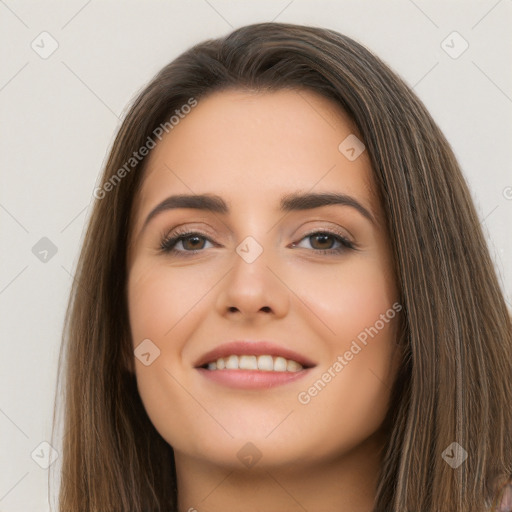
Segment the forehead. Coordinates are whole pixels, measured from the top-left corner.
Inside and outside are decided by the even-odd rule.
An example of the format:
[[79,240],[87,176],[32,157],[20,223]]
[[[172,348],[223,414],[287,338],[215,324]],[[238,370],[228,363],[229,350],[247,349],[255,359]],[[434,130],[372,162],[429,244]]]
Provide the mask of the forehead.
[[275,208],[281,196],[294,191],[311,192],[333,190],[343,193],[356,195],[369,206],[373,204],[370,160],[365,150],[353,161],[343,151],[345,141],[356,141],[361,139],[353,122],[335,102],[309,90],[282,90],[270,92],[258,92],[238,90],[228,90],[214,93],[200,100],[197,106],[169,131],[149,154],[144,178],[137,202],[137,211],[142,214],[171,193],[213,193],[225,197],[230,204],[241,207],[256,204]]

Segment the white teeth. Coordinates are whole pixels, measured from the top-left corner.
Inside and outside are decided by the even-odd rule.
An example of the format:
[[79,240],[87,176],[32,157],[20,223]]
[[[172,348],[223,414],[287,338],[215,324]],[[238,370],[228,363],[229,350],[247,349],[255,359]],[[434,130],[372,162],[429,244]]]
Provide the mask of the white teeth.
[[287,371],[296,372],[294,371],[299,371],[303,368],[302,367],[300,364],[293,360],[287,360]]
[[209,370],[238,369],[243,370],[256,370],[282,372],[296,372],[302,370],[303,366],[299,363],[293,360],[288,360],[280,356],[274,357],[270,355],[262,355],[258,356],[252,355],[231,355],[224,358],[220,358],[215,361],[210,362],[207,366]]
[[256,356],[244,355],[243,355],[239,357],[238,366],[239,369],[252,370],[256,370],[258,369],[257,360]]
[[273,357],[269,355],[262,355],[258,357],[258,368],[259,370],[268,371],[272,371],[274,370],[274,366]]
[[237,369],[239,368],[238,363],[238,356],[234,355],[230,355],[225,361],[225,368],[228,369]]
[[276,357],[274,360],[274,371],[286,371],[287,369],[287,363],[285,358],[281,357]]

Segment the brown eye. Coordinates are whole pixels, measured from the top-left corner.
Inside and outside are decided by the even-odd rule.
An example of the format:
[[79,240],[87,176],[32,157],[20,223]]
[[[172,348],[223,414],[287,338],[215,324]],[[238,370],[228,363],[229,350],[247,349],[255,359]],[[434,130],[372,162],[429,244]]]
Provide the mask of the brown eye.
[[164,239],[162,240],[160,248],[165,253],[181,253],[183,254],[190,253],[194,254],[194,251],[199,251],[205,248],[205,242],[212,242],[205,236],[200,233],[194,232],[185,232],[183,233],[173,233]]
[[205,240],[204,237],[193,235],[194,236],[183,237],[181,238],[182,246],[187,250],[191,250],[202,249],[204,245]]
[[312,240],[311,244],[313,248],[318,249],[332,249],[332,245],[335,243],[334,236],[329,234],[323,233],[318,234],[310,235],[310,239]]
[[346,252],[348,250],[355,249],[355,245],[345,237],[343,235],[336,233],[332,233],[328,231],[318,231],[316,232],[310,233],[304,237],[299,244],[295,244],[291,244],[295,247],[304,247],[301,243],[305,240],[310,240],[309,244],[314,251],[321,254],[334,254]]

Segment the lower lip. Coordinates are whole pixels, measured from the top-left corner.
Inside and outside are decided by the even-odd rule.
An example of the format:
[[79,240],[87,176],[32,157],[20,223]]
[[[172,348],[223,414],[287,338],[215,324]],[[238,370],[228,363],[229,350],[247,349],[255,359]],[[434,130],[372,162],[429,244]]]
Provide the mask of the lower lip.
[[196,368],[204,377],[216,382],[230,387],[242,389],[260,389],[271,388],[293,382],[299,380],[309,373],[310,368],[301,370],[296,372],[276,372],[253,370],[208,370],[204,368]]

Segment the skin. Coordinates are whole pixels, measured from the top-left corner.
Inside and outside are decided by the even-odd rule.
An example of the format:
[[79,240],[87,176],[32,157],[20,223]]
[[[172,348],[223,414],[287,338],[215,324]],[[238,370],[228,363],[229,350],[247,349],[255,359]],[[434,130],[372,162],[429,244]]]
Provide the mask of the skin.
[[[135,203],[128,260],[128,304],[133,348],[149,338],[161,353],[148,367],[135,358],[135,371],[141,399],[155,428],[174,449],[178,481],[179,511],[235,511],[370,511],[374,502],[383,436],[381,425],[389,406],[390,389],[398,367],[396,319],[389,321],[308,404],[298,402],[298,394],[309,389],[350,347],[353,340],[399,300],[388,237],[376,195],[367,150],[351,162],[337,149],[341,141],[358,130],[337,104],[310,91],[283,90],[275,92],[228,90],[206,96],[149,154],[145,177]],[[237,339],[271,340],[305,355],[317,364],[306,378],[266,390],[240,390],[209,381],[193,367],[200,356],[220,344]],[[281,196],[294,192],[337,192],[352,195],[374,215],[374,224],[350,206],[334,205],[284,214],[278,209]],[[227,215],[190,209],[167,210],[157,215],[141,231],[145,218],[156,205],[172,194],[211,193],[221,196],[231,208]],[[176,246],[177,255],[159,252],[161,240],[178,226],[200,231],[208,239],[186,240]],[[340,246],[335,238],[322,242],[309,233],[338,229],[358,247],[338,254],[319,254],[318,249]],[[262,254],[250,264],[240,257],[235,248],[250,235],[264,248]],[[262,456],[254,466],[246,467],[236,455],[247,442],[252,442]]]

